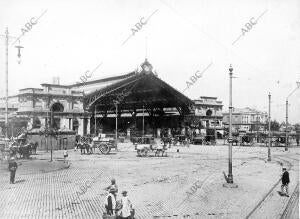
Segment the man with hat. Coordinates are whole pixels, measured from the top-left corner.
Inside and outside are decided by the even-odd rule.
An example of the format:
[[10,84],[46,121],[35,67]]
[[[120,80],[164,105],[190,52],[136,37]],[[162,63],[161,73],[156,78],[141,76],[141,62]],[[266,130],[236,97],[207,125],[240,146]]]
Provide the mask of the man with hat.
[[132,218],[133,214],[134,214],[131,202],[128,198],[127,193],[127,191],[123,191],[122,193],[121,204],[122,207],[120,211],[120,218],[124,219],[128,219]]
[[[281,169],[283,170],[283,172],[281,180],[282,180],[281,191],[282,194],[286,194],[287,197],[289,197],[288,188],[288,184],[290,183],[289,174],[287,170],[286,169],[286,168]],[[284,193],[284,188],[286,191],[286,193]]]
[[110,185],[107,187],[105,189],[112,192],[113,195],[114,193],[115,200],[118,192],[118,187],[116,183],[116,181],[113,177],[111,180],[111,185]]
[[17,165],[16,160],[15,162],[15,157],[11,157],[11,158],[9,162],[8,168],[10,172],[10,184],[14,184],[15,182],[15,174],[18,166]]

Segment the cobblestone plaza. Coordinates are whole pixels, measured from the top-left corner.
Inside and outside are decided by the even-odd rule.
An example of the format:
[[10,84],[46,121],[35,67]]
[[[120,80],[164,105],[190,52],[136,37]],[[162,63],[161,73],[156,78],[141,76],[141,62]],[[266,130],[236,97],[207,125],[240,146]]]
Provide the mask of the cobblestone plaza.
[[[280,197],[277,193],[280,189],[280,184],[277,183],[280,177],[282,165],[290,168],[291,184],[289,193],[293,193],[297,186],[299,159],[299,149],[292,149],[285,153],[283,148],[273,148],[273,162],[266,162],[266,148],[254,147],[233,147],[233,154],[234,158],[233,171],[235,181],[239,187],[235,189],[229,189],[222,186],[225,181],[222,172],[227,170],[227,146],[192,146],[188,148],[178,147],[179,154],[176,147],[169,150],[168,157],[137,157],[132,144],[121,144],[118,152],[113,152],[109,155],[101,155],[96,153],[91,155],[81,155],[79,151],[69,151],[70,165],[64,164],[61,151],[54,151],[54,162],[49,162],[50,153],[40,152],[30,160],[18,160],[19,166],[16,177],[16,184],[9,184],[9,173],[5,162],[1,162],[0,218],[101,218],[104,210],[105,187],[109,184],[112,177],[116,179],[120,191],[127,190],[136,212],[136,218],[244,218],[251,213],[251,218],[279,218],[288,202],[288,198]],[[258,203],[269,193],[267,200],[257,208]],[[191,189],[196,183],[197,189]]]

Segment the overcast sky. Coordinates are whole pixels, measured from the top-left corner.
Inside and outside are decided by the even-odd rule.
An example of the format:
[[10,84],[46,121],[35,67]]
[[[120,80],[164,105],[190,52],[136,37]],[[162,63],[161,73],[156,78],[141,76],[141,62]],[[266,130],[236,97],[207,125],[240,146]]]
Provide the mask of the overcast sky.
[[[9,94],[17,94],[18,89],[29,87],[40,87],[41,83],[51,82],[53,77],[59,76],[61,84],[69,84],[79,81],[80,76],[102,64],[94,73],[91,79],[126,73],[134,70],[145,60],[147,43],[147,58],[153,66],[159,77],[186,95],[192,99],[202,96],[215,96],[224,103],[224,111],[228,111],[229,87],[228,67],[232,64],[235,78],[233,82],[233,107],[252,107],[260,110],[267,111],[269,91],[272,95],[272,117],[282,122],[285,118],[285,98],[292,92],[300,78],[300,0],[264,0],[232,1],[196,0],[192,1],[182,0],[117,0],[113,1],[95,0],[56,0],[34,1],[0,0],[0,34],[4,34],[5,28],[9,27],[10,34],[17,37],[21,35],[20,44],[25,47],[21,51],[21,64],[17,64],[17,51],[12,39],[9,48]],[[300,122],[300,88],[290,97],[289,118],[292,123]],[[5,50],[4,37],[0,37],[0,95],[4,96]],[[201,72],[206,69],[200,79],[187,89],[187,82],[197,71]],[[153,13],[145,25],[121,45],[131,34],[135,24],[148,18]],[[35,22],[40,15],[43,16],[23,35],[21,29],[25,29],[25,24],[31,20]]]

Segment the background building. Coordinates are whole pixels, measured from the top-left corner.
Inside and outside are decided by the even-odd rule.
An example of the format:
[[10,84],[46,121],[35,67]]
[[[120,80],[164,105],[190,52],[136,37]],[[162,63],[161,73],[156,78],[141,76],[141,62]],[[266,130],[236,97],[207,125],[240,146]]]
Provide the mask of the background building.
[[[232,119],[233,131],[244,131],[249,132],[260,131],[264,131],[266,130],[266,126],[268,119],[268,114],[265,112],[260,111],[247,107],[245,108],[234,108],[232,114]],[[224,111],[223,116],[223,124],[226,126],[230,125],[229,124],[229,113]]]

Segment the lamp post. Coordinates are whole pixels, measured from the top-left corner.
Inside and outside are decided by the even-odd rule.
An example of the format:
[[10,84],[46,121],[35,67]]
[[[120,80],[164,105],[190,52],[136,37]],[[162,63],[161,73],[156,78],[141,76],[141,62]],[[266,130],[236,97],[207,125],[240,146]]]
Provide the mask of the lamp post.
[[[1,34],[0,36],[5,38],[5,134],[6,140],[8,137],[8,66],[8,57],[9,47],[8,49],[9,40],[12,38],[19,40],[19,42],[21,41],[17,38],[9,35],[8,28],[7,26],[6,28],[5,35],[3,35]],[[20,46],[15,47],[18,49],[18,62],[20,65],[20,60],[21,56],[20,49],[24,47]]]
[[232,165],[232,107],[232,81],[233,69],[231,65],[230,64],[229,73],[229,158],[228,175],[228,183],[233,183]]
[[217,145],[217,133],[216,128],[217,116],[217,112],[216,111],[218,110],[215,109],[214,125],[214,133],[215,141],[215,145]]
[[225,187],[231,188],[235,188],[239,187],[233,182],[232,165],[232,141],[233,143],[232,134],[232,108],[233,110],[232,103],[232,87],[233,69],[231,65],[230,64],[229,73],[229,136],[228,141],[229,139],[229,158],[228,169],[228,173],[227,177],[224,172],[224,174],[227,182],[222,185]]
[[271,149],[270,151],[271,143],[271,113],[270,115],[271,111],[271,94],[269,93],[268,97],[269,101],[269,105],[268,120],[268,161],[271,161]]
[[300,89],[300,82],[296,82],[297,86],[287,97],[286,100],[286,128],[285,132],[286,136],[285,136],[286,138],[285,141],[286,139],[285,144],[285,151],[288,151],[288,129],[287,131],[288,127],[288,99],[299,87]]
[[54,119],[53,109],[51,109],[50,116],[51,117],[50,120],[51,118],[50,122],[51,120],[50,125],[50,143],[51,149],[50,147],[51,158],[50,160],[52,163],[53,159],[53,152],[52,137],[53,133]]
[[6,68],[5,77],[5,82],[6,86],[5,93],[5,120],[6,136],[4,137],[8,138],[8,48],[9,34],[8,29],[7,27],[5,32],[6,46],[6,53],[5,51],[6,56],[6,60],[5,64]]

